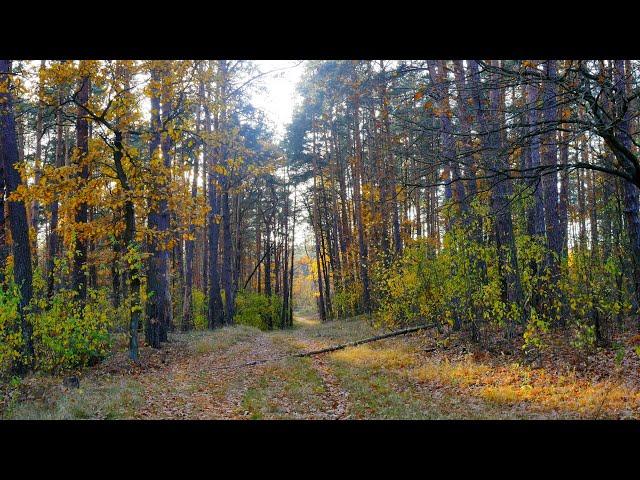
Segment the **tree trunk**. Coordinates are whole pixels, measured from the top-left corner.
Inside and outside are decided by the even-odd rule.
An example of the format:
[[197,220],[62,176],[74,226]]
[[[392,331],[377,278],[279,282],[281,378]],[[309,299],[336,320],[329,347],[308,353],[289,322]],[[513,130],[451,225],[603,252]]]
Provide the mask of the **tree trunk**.
[[[15,368],[17,372],[24,373],[31,365],[33,357],[32,327],[27,320],[25,310],[32,298],[32,266],[26,207],[23,201],[16,201],[8,200],[9,222],[12,241],[13,265],[14,280],[20,291],[21,296],[18,307],[21,335],[23,340],[22,357]],[[13,107],[13,101],[10,87],[11,60],[0,60],[0,154],[3,158],[1,163],[3,170],[7,197],[16,191],[21,182],[20,174],[16,168],[18,161],[18,152],[16,128]]]
[[[147,274],[147,293],[145,338],[148,345],[154,348],[160,348],[161,342],[162,318],[162,296],[159,274],[160,255],[157,236],[160,220],[159,209],[154,199],[150,199],[149,211],[147,223],[152,236],[149,242],[149,252],[151,256],[148,263]],[[149,165],[152,170],[157,168],[158,158],[158,149],[160,145],[160,129],[161,125],[160,116],[160,87],[161,79],[158,67],[154,66],[151,71],[151,96],[150,100],[151,108],[151,118],[150,122],[151,136],[149,147]]]
[[[196,228],[194,224],[190,222],[188,234],[189,235],[185,242],[185,271],[181,329],[184,331],[192,330],[194,326],[193,313],[193,302],[192,298],[195,242]],[[199,151],[195,150],[193,157],[193,176],[191,188],[191,197],[194,201],[197,197],[197,183],[199,171]],[[196,108],[196,135],[199,136],[200,132],[200,114],[205,96],[204,83],[202,78],[199,83],[199,97],[198,104]],[[203,70],[200,70],[201,75]]]
[[[85,230],[88,219],[88,206],[86,201],[82,201],[75,215],[76,226],[72,280],[72,287],[76,292],[81,303],[85,303],[87,296],[87,243]],[[87,116],[85,109],[88,104],[90,85],[89,76],[84,72],[85,62],[81,60],[80,65],[81,77],[78,95],[78,103],[76,124],[77,148],[76,162],[81,168],[80,178],[81,182],[81,189],[85,189],[89,176],[89,167],[85,158],[88,153],[89,127]]]
[[[640,192],[637,186],[628,181],[623,181],[623,201],[627,232],[630,244],[630,253],[632,269],[633,295],[635,301],[634,309],[637,314],[640,309],[640,204],[638,198]],[[616,90],[618,94],[616,107],[621,111],[626,97],[631,97],[631,71],[625,71],[625,65],[623,60],[614,60]],[[619,127],[620,142],[630,151],[633,143],[630,131],[630,123],[631,113],[628,107],[622,116]],[[636,328],[640,329],[640,319]]]
[[[51,216],[49,231],[47,261],[47,294],[48,298],[52,297],[54,293],[55,279],[55,259],[58,254],[59,250],[58,219],[59,215],[59,203],[58,198],[54,198],[50,208]],[[56,136],[55,159],[55,165],[56,169],[64,166],[63,145],[64,140],[63,136],[62,117],[62,94],[60,94],[59,101],[60,104],[56,112]]]
[[542,154],[542,165],[548,169],[542,179],[544,202],[544,214],[548,253],[546,265],[550,270],[551,276],[551,290],[555,288],[559,273],[559,262],[562,255],[562,243],[558,207],[557,172],[555,168],[558,161],[557,157],[558,149],[556,128],[551,128],[558,122],[557,88],[555,82],[557,78],[557,65],[555,60],[546,60],[545,65],[545,71],[546,77],[543,83],[543,118],[547,132],[543,135]]
[[[353,196],[355,211],[355,215],[358,238],[359,271],[363,289],[362,300],[362,306],[365,313],[370,314],[372,309],[370,293],[370,287],[368,271],[368,257],[367,246],[365,241],[364,224],[362,212],[361,191],[361,179],[363,168],[362,151],[362,147],[360,135],[360,104],[359,93],[354,86],[353,99],[353,122],[355,142],[355,154],[353,174]],[[353,81],[357,82],[357,74],[353,65]]]
[[[219,235],[220,229],[220,196],[218,190],[219,176],[215,169],[216,165],[220,163],[220,146],[212,148],[207,141],[204,145],[204,163],[207,167],[207,180],[210,210],[207,220],[208,247],[206,256],[208,269],[207,274],[208,300],[208,329],[222,327],[224,320],[224,313],[221,294],[218,266]],[[211,134],[211,118],[208,101],[204,105],[205,132],[208,138]],[[219,129],[219,114],[217,110],[214,119],[214,126],[217,133]]]

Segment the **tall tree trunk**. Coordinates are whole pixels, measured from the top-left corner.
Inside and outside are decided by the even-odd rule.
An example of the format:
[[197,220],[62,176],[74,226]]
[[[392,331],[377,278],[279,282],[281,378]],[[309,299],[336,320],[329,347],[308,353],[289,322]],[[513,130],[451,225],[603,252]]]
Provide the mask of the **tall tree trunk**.
[[[89,168],[86,158],[88,153],[89,125],[86,110],[88,103],[90,87],[90,79],[86,71],[86,63],[81,60],[80,65],[81,80],[78,95],[78,103],[76,124],[77,148],[76,164],[81,168],[80,176],[81,188],[85,189],[89,176]],[[72,280],[72,287],[77,293],[80,302],[85,303],[87,296],[87,243],[85,230],[88,219],[88,204],[82,200],[75,215],[76,233],[74,252]]]
[[319,170],[318,167],[318,146],[316,136],[316,126],[315,119],[312,119],[313,141],[312,166],[313,172],[313,178],[312,203],[313,212],[311,216],[315,242],[316,265],[318,276],[318,303],[319,315],[322,322],[325,322],[330,314],[327,307],[327,298],[329,294],[327,290],[323,287],[323,280],[322,255],[322,232],[320,222],[319,190],[318,183]]
[[[192,221],[189,226],[188,237],[185,242],[185,271],[183,301],[182,322],[181,327],[182,331],[188,331],[194,328],[193,311],[193,302],[192,298],[195,242],[196,228]],[[196,150],[193,156],[193,177],[191,187],[191,197],[194,201],[197,197],[197,184],[199,172],[199,158],[200,152]],[[200,114],[205,97],[204,82],[201,78],[199,85],[198,105],[196,107],[196,135],[199,136],[200,132]],[[199,73],[202,74],[202,68]]]
[[222,283],[225,293],[225,324],[229,325],[233,325],[234,309],[234,296],[232,276],[233,274],[233,266],[232,264],[234,255],[231,230],[231,215],[229,193],[231,186],[230,176],[228,175],[224,178],[222,197],[222,211],[223,233],[223,255],[222,278]]
[[291,327],[293,326],[293,297],[294,263],[295,239],[296,213],[297,199],[297,192],[294,190],[293,218],[292,232],[291,239],[291,254],[290,277],[289,283],[290,287],[290,291],[288,303],[289,305],[289,322],[288,326]]
[[[54,198],[50,208],[51,216],[49,231],[47,261],[47,294],[48,298],[52,297],[54,293],[55,279],[55,259],[58,254],[59,250],[58,219],[59,221],[59,203],[58,198]],[[63,144],[64,140],[63,136],[62,117],[62,94],[60,94],[58,107],[56,111],[56,136],[55,159],[55,165],[56,169],[64,167]]]
[[[42,162],[42,137],[44,134],[43,124],[44,96],[44,84],[40,78],[38,92],[38,108],[36,118],[36,147],[34,163],[34,168],[35,184],[38,185],[40,181],[42,172],[41,170]],[[33,251],[35,252],[34,264],[38,266],[37,247],[37,243],[39,223],[39,217],[40,207],[38,201],[34,200],[31,206],[31,225],[34,235],[34,247]],[[40,68],[40,73],[45,69],[45,61],[41,59]]]
[[290,294],[289,290],[290,286],[289,281],[289,244],[288,240],[289,234],[289,183],[287,178],[287,185],[284,198],[284,220],[285,224],[284,241],[285,245],[284,250],[283,286],[283,300],[281,314],[281,328],[286,328],[289,324],[289,302]]
[[[396,162],[392,152],[391,128],[390,126],[388,106],[389,102],[386,83],[384,79],[381,84],[381,113],[383,129],[383,149],[384,153],[383,157],[386,167],[385,176],[388,180],[388,199],[392,213],[392,222],[394,249],[397,256],[402,255],[402,240],[397,200],[396,181]],[[384,61],[380,60],[382,78],[385,79],[386,71],[384,67]]]
[[[210,211],[207,220],[208,248],[207,263],[208,269],[207,273],[208,299],[208,328],[211,329],[223,326],[224,321],[224,309],[222,301],[218,263],[218,258],[220,230],[220,196],[219,189],[220,179],[215,167],[221,163],[221,149],[219,145],[212,148],[207,140],[204,145],[204,163],[207,167],[207,185]],[[204,104],[205,133],[209,139],[212,133],[211,116],[209,106],[210,94]],[[214,119],[214,128],[217,134],[220,129],[220,111],[216,107]],[[216,100],[221,96],[218,93]]]
[[[558,209],[560,236],[560,242],[562,246],[562,257],[563,259],[567,258],[568,252],[568,193],[569,185],[568,154],[569,144],[568,135],[564,132],[559,133],[561,139],[560,148],[560,160],[563,167],[560,182],[561,182],[560,193],[558,201]],[[562,127],[566,127],[564,123]]]
[[598,254],[599,241],[598,232],[598,218],[597,213],[596,190],[596,180],[595,182],[596,173],[593,169],[592,171],[587,171],[588,185],[587,187],[590,193],[589,202],[590,235],[591,239],[591,256],[595,259]]
[[123,243],[126,247],[129,258],[129,266],[127,274],[130,292],[130,309],[131,313],[129,331],[129,358],[134,361],[138,360],[139,347],[138,342],[138,333],[142,308],[140,291],[141,285],[140,278],[141,272],[139,259],[137,258],[140,254],[140,247],[136,240],[135,207],[132,198],[132,188],[122,162],[124,154],[123,141],[123,136],[120,130],[114,131],[113,154],[115,170],[122,189],[127,195],[124,205],[124,211],[125,229],[123,233]]
[[[151,256],[147,270],[147,293],[145,338],[148,345],[154,348],[160,348],[162,324],[162,296],[159,274],[160,255],[157,236],[160,220],[159,208],[154,199],[150,199],[149,211],[147,223],[152,235],[148,245]],[[158,66],[154,65],[151,71],[151,87],[150,92],[151,116],[150,123],[151,135],[149,147],[149,165],[152,170],[158,167],[158,150],[161,142],[160,135],[160,129],[161,125],[160,114],[161,105],[160,100],[161,76]]]
[[[448,173],[449,184],[445,188],[447,201],[453,198],[455,204],[455,209],[461,212],[463,218],[467,218],[467,205],[465,199],[464,186],[460,179],[460,171],[456,156],[456,151],[451,118],[451,108],[449,102],[449,94],[446,81],[445,62],[441,60],[437,62],[437,72],[436,69],[436,62],[432,61],[428,61],[428,66],[431,79],[434,86],[434,94],[436,97],[438,108],[438,116],[441,126],[441,140],[445,169]],[[451,216],[451,213],[447,213],[447,218]]]
[[[355,85],[353,95],[353,122],[355,145],[355,154],[353,174],[353,196],[355,211],[355,215],[358,238],[359,270],[363,288],[362,299],[362,306],[365,313],[370,314],[372,309],[370,291],[370,286],[368,270],[368,257],[367,246],[365,241],[364,224],[362,212],[361,190],[361,178],[363,169],[362,148],[360,133],[360,94]],[[353,81],[357,83],[357,76],[354,64],[353,69]]]
[[[638,187],[628,181],[623,181],[624,212],[628,237],[630,243],[633,287],[634,307],[636,314],[640,309],[640,204],[638,199],[639,191]],[[632,150],[633,143],[630,131],[631,108],[623,109],[627,99],[631,96],[631,73],[628,62],[626,72],[624,60],[614,60],[614,66],[615,83],[618,94],[616,104],[619,112],[624,111],[619,126],[619,136],[621,142],[628,150]],[[640,330],[640,319],[636,327]]]
[[547,170],[542,179],[544,202],[544,214],[548,253],[546,265],[550,270],[551,276],[551,289],[555,289],[559,273],[559,263],[562,253],[562,243],[558,209],[558,196],[557,181],[558,177],[556,168],[558,161],[557,155],[558,151],[557,132],[553,126],[558,122],[558,106],[556,81],[557,77],[557,64],[555,60],[546,60],[544,69],[546,77],[543,83],[543,118],[547,132],[543,135],[542,154],[542,164]]
[[[500,87],[497,82],[497,76],[491,75],[489,79],[488,115],[480,97],[480,83],[478,65],[475,61],[471,61],[470,65],[473,95],[484,150],[486,157],[489,161],[490,169],[495,172],[491,184],[491,210],[494,221],[494,228],[497,247],[500,274],[503,280],[503,299],[508,305],[515,304],[520,307],[522,300],[522,295],[510,204],[511,182],[508,176],[508,161],[505,156],[502,146],[502,137],[500,130],[499,115],[504,109],[501,99]],[[513,336],[516,319],[512,318],[508,320],[507,337]],[[497,68],[496,62],[492,62],[492,67]]]
[[[32,327],[27,320],[25,310],[31,300],[33,292],[32,281],[32,265],[26,207],[23,201],[8,200],[9,222],[12,241],[13,265],[14,280],[20,291],[20,300],[18,306],[21,334],[23,342],[21,356],[15,371],[22,373],[31,366],[33,357]],[[20,174],[16,168],[18,161],[18,152],[16,128],[11,91],[11,60],[0,60],[0,150],[7,198],[16,191],[21,182]]]
[[[544,239],[544,206],[543,193],[538,180],[538,174],[540,167],[540,135],[537,133],[539,129],[539,115],[537,106],[539,91],[538,86],[531,82],[527,87],[527,96],[529,104],[528,113],[529,134],[530,138],[528,147],[530,162],[528,166],[529,185],[533,199],[527,211],[527,231],[530,236],[537,238]],[[537,273],[537,266],[533,271]]]
[[[166,342],[168,331],[174,331],[172,303],[169,275],[169,247],[167,246],[170,223],[170,214],[168,204],[168,185],[172,160],[171,159],[171,152],[173,145],[173,141],[168,131],[170,119],[172,114],[172,105],[171,90],[168,85],[170,72],[165,71],[163,75],[163,83],[161,103],[162,117],[162,125],[165,132],[161,137],[161,145],[162,157],[166,178],[162,188],[162,195],[158,207],[158,233],[160,237],[160,247],[154,253],[154,259],[157,263],[158,289],[156,293],[157,316],[160,326],[160,341]],[[165,64],[164,68],[170,68],[170,64]]]

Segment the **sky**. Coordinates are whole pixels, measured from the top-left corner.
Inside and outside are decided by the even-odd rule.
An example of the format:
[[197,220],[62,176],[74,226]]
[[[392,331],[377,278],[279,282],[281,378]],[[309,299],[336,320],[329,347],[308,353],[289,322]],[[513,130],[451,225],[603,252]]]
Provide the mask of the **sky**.
[[[260,60],[255,62],[260,70],[264,72],[278,69],[278,71],[264,76],[261,80],[266,90],[262,94],[253,93],[252,104],[264,111],[275,129],[276,140],[282,140],[287,125],[291,120],[297,101],[302,100],[296,91],[297,82],[301,79],[304,69],[304,62],[285,60]],[[300,249],[305,244],[305,240],[310,238],[312,232],[307,222],[300,222],[296,224],[295,246]],[[305,193],[297,187],[299,196]]]
[[293,60],[258,60],[254,62],[262,72],[278,70],[261,78],[261,83],[266,87],[266,92],[259,94],[255,93],[252,103],[257,107],[265,111],[269,119],[275,125],[275,132],[278,140],[282,139],[285,132],[285,127],[290,121],[296,102],[299,97],[296,93],[296,86],[304,71],[304,62]]

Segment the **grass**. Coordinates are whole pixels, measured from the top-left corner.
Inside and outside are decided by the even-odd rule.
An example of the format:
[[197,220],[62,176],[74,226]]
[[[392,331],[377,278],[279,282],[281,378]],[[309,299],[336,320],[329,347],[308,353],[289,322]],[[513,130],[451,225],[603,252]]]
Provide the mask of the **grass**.
[[185,334],[181,334],[181,340],[187,344],[189,349],[197,355],[202,355],[227,350],[233,346],[249,339],[260,332],[257,328],[244,325],[231,326],[227,326],[214,331],[190,332]]
[[488,408],[481,402],[443,390],[427,390],[407,374],[420,364],[413,350],[402,341],[386,342],[386,344],[368,344],[336,352],[331,355],[332,367],[343,388],[349,392],[350,404],[349,413],[357,419],[442,419],[468,418],[473,419],[496,418],[500,416],[494,409]]
[[404,350],[397,348],[382,347],[376,348],[372,347],[371,344],[365,344],[357,347],[352,347],[340,350],[333,354],[333,358],[339,361],[374,370],[403,368],[411,366],[415,364],[415,357]]
[[250,419],[302,418],[307,415],[313,415],[322,409],[322,400],[320,396],[325,392],[322,379],[312,365],[310,359],[302,359],[288,359],[281,363],[269,365],[262,375],[258,377],[251,387],[247,389],[242,399],[241,405]]
[[514,363],[502,366],[496,366],[475,362],[468,357],[461,361],[451,362],[447,360],[428,362],[410,371],[409,375],[421,382],[433,382],[445,385],[453,385],[467,393],[495,405],[513,405],[524,402],[534,412],[561,412],[574,414],[586,418],[592,418],[597,415],[616,417],[640,404],[640,392],[631,390],[619,384],[613,379],[597,382],[589,382],[570,373],[563,375],[551,374],[543,369],[533,369]]
[[2,418],[7,419],[50,420],[85,419],[119,419],[132,418],[142,403],[142,390],[133,379],[120,379],[100,384],[92,384],[87,387],[67,391],[60,389],[48,392],[48,395],[34,399],[10,404]]
[[418,401],[405,391],[400,390],[396,379],[379,372],[372,374],[368,368],[355,366],[346,362],[337,361],[333,366],[333,370],[342,387],[349,392],[349,402],[348,413],[352,418],[361,419],[427,419],[436,417],[435,413],[423,403]]

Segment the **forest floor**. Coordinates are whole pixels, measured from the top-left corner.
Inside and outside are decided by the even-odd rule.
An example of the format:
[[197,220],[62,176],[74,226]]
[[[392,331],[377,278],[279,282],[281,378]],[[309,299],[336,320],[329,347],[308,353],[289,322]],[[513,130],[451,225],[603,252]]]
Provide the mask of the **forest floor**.
[[[244,326],[228,327],[214,331],[171,334],[169,343],[159,351],[142,347],[140,365],[133,365],[127,358],[124,338],[115,343],[113,354],[99,365],[79,375],[79,388],[65,387],[64,377],[35,374],[0,390],[0,418],[15,419],[411,419],[640,418],[640,372],[636,355],[632,353],[616,364],[613,350],[571,360],[555,354],[544,355],[530,363],[519,353],[498,351],[492,354],[476,349],[462,338],[450,337],[443,340],[436,331],[425,331],[348,348],[327,354],[301,358],[282,356],[352,341],[379,333],[361,319],[338,320],[323,324],[311,317],[296,316],[294,329],[284,331],[264,332]],[[276,360],[250,366],[239,366],[244,363],[264,359]]]

